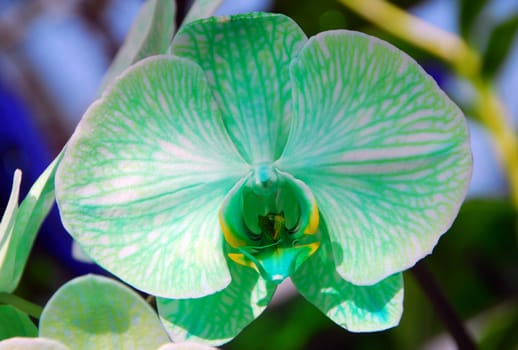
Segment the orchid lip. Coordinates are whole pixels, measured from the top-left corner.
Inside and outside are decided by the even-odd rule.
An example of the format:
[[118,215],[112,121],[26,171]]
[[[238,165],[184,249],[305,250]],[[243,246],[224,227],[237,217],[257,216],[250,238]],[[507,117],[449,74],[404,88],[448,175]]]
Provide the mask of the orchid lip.
[[275,244],[267,247],[263,247],[259,250],[255,247],[242,247],[238,248],[239,253],[229,253],[228,256],[236,263],[253,268],[259,273],[264,280],[278,284],[295,272],[320,246],[320,242],[312,239],[310,243],[290,246],[288,242],[281,242],[286,244]]
[[225,200],[219,212],[219,216],[222,232],[229,249],[228,257],[239,264],[253,268],[261,275],[263,279],[275,283],[279,283],[296,271],[307,258],[313,254],[320,245],[318,232],[319,213],[317,203],[310,189],[304,183],[270,165],[263,164],[256,167],[248,176],[237,183]]

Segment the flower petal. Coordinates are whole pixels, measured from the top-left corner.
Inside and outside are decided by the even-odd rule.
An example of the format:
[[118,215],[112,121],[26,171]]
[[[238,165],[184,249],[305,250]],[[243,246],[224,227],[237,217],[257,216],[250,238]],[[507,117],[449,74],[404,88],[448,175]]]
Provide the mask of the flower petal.
[[350,331],[361,332],[379,331],[396,326],[399,322],[403,309],[403,279],[401,273],[389,277],[376,284],[369,286],[357,286],[346,281],[337,273],[330,244],[327,237],[323,240],[322,247],[299,268],[291,277],[292,281],[298,290],[305,298],[316,306],[333,321]]
[[156,56],[142,61],[128,70],[101,99],[89,108],[72,137],[56,176],[56,192],[63,223],[72,236],[78,241],[86,253],[102,266],[137,288],[152,294],[167,297],[199,297],[224,288],[231,281],[221,247],[223,238],[218,221],[218,210],[226,194],[238,179],[249,170],[233,146],[212,103],[206,81],[199,67],[183,59],[161,56]]
[[59,289],[51,298],[46,305],[41,316],[39,324],[39,335],[43,337],[58,340],[72,349],[109,349],[114,347],[122,349],[155,349],[169,341],[155,311],[136,293],[128,287],[117,281],[106,277],[91,275],[84,275],[68,282]]
[[59,342],[51,339],[42,338],[20,337],[16,337],[7,339],[0,342],[0,350],[70,350],[66,346]]
[[292,72],[295,112],[288,142],[278,166],[306,183],[312,190],[328,227],[338,271],[347,280],[358,285],[370,285],[411,266],[418,260],[430,253],[441,235],[449,228],[457,213],[467,190],[472,164],[466,123],[461,112],[437,86],[435,82],[409,56],[387,43],[364,34],[340,30],[322,33],[310,39],[292,64]]
[[157,298],[158,311],[163,324],[171,338],[174,342],[191,341],[198,341],[213,345],[219,345],[227,342],[234,338],[240,331],[261,314],[269,302],[275,290],[275,285],[262,279],[254,269],[242,266],[229,260],[229,267],[232,277],[232,281],[227,288],[214,294],[196,299],[169,299]]
[[288,131],[287,125],[291,112],[291,86],[289,74],[289,64],[295,54],[306,39],[301,29],[290,19],[282,15],[253,13],[227,17],[211,18],[186,24],[178,32],[172,44],[173,54],[187,58],[199,64],[206,73],[216,100],[222,112],[222,116],[229,133],[241,154],[251,164],[273,161],[279,157],[286,142]]
[[175,30],[176,1],[167,0],[147,0],[143,4],[122,46],[119,50],[103,79],[99,91],[101,92],[118,76],[127,68],[132,64],[149,56],[167,53],[168,48]]
[[211,346],[206,345],[193,342],[185,342],[181,343],[168,343],[163,345],[159,348],[156,350],[218,350],[218,349]]

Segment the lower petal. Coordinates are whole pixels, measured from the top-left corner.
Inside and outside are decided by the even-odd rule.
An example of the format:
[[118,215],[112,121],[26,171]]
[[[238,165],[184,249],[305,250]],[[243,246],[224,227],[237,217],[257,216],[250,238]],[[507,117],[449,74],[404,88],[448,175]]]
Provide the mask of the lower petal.
[[399,322],[403,309],[403,279],[401,273],[393,275],[373,285],[367,286],[360,286],[350,283],[342,278],[337,272],[329,242],[322,242],[322,247],[299,268],[291,277],[293,282],[300,294],[322,311],[326,316],[345,329],[355,332],[367,332],[384,330],[396,326]]
[[173,299],[157,298],[158,311],[163,324],[170,337],[174,342],[191,341],[198,341],[213,345],[219,345],[230,341],[250,323],[261,314],[269,302],[275,290],[275,285],[262,279],[256,271],[250,268],[239,265],[233,262],[229,262],[229,269],[233,280],[228,287],[214,294],[200,298],[190,299]]

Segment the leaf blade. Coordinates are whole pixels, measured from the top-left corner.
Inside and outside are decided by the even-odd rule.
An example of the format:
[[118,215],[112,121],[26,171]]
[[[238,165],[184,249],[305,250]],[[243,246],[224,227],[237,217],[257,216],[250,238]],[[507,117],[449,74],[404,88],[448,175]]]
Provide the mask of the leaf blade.
[[2,340],[14,337],[37,337],[38,331],[34,323],[30,319],[27,314],[10,305],[0,305],[0,325],[3,325],[0,328],[0,340]]
[[175,21],[176,5],[175,1],[169,0],[147,0],[142,6],[138,13],[134,22],[126,38],[105,75],[101,83],[99,91],[101,93],[109,85],[127,68],[131,65],[147,57],[166,53],[175,30]]
[[188,12],[183,22],[185,24],[193,21],[211,16],[217,9],[221,4],[224,0],[195,0]]
[[515,14],[497,25],[492,31],[489,37],[487,46],[483,56],[482,65],[482,73],[485,77],[490,78],[497,74],[504,63],[510,49],[518,31],[518,14]]
[[[27,260],[35,238],[42,223],[50,211],[54,203],[54,179],[57,166],[62,158],[63,150],[45,170],[35,182],[18,208],[11,207],[11,199],[4,215],[7,220],[4,227],[4,218],[2,218],[2,223],[0,229],[2,258],[0,262],[0,292],[5,292],[10,293],[17,287]],[[21,173],[15,172],[14,191],[16,186],[16,197],[13,197],[13,205],[18,202],[19,183],[21,180]],[[7,237],[11,237],[5,241],[6,245],[4,247],[4,241]]]

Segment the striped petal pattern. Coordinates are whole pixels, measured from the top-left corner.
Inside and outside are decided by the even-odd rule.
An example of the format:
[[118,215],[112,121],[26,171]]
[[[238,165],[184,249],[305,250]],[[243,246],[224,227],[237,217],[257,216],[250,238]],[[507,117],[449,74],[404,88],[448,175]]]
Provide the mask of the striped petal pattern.
[[240,331],[261,314],[269,302],[275,290],[275,285],[262,279],[254,269],[242,266],[230,261],[229,266],[232,278],[231,284],[225,289],[214,294],[196,299],[171,299],[157,298],[158,311],[163,324],[172,340],[175,342],[192,341],[196,342],[200,341],[212,345],[218,345],[228,342],[237,335]]
[[[384,330],[398,325],[403,311],[403,280],[401,272],[389,277],[376,284],[368,286],[358,286],[345,281],[337,272],[329,241],[325,238],[319,250],[303,264],[291,278],[298,291],[310,302],[320,309],[323,313],[336,323],[349,331],[358,332],[368,332]],[[325,232],[325,225],[320,224],[320,230]]]
[[291,113],[291,86],[289,72],[289,64],[295,54],[307,38],[300,29],[290,18],[280,15],[257,13],[226,17],[215,17],[186,24],[177,33],[171,48],[173,54],[187,58],[199,64],[205,72],[229,133],[240,152],[247,162],[254,164],[271,162],[279,157],[287,139],[289,118]]
[[353,284],[370,285],[409,267],[432,250],[438,239],[450,226],[466,193],[471,173],[471,158],[466,124],[462,113],[437,86],[433,80],[407,55],[387,43],[360,33],[340,30],[322,33],[310,39],[291,64],[295,112],[288,141],[278,166],[308,184],[317,199],[322,216],[326,220],[338,273]]
[[154,295],[176,298],[203,296],[224,288],[231,280],[221,247],[223,237],[220,231],[217,213],[225,195],[248,170],[232,144],[214,107],[205,77],[198,66],[183,59],[166,56],[156,56],[141,61],[125,73],[102,98],[89,108],[68,144],[67,150],[56,174],[56,188],[57,200],[64,225],[89,256],[102,266],[135,287]]

